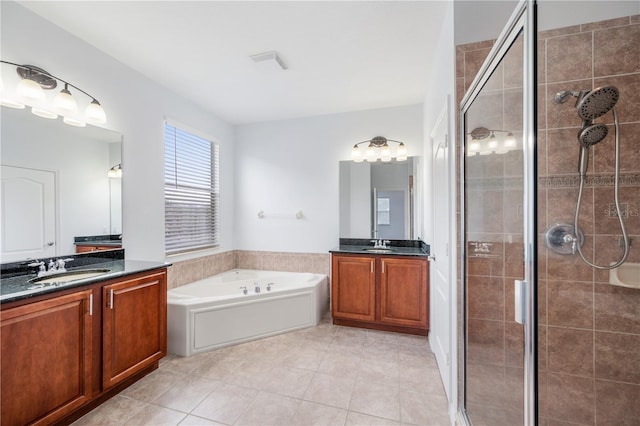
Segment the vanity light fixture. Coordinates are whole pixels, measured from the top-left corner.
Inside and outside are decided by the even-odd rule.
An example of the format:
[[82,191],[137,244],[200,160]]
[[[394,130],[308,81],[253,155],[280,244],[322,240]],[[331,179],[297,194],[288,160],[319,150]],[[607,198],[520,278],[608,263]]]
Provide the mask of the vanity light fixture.
[[[380,136],[373,137],[375,138],[354,144],[351,155],[354,162],[361,162],[363,161],[374,162],[379,159],[383,162],[388,162],[392,160],[393,154],[389,142],[396,143],[395,154],[396,161],[405,161],[407,158],[407,150],[405,145],[402,141],[393,140]],[[358,145],[365,144],[369,144],[364,152]]]
[[[476,127],[469,133],[470,139],[467,145],[467,156],[498,154],[504,154],[518,148],[516,139],[513,133],[507,130],[494,129],[490,129],[483,127]],[[501,140],[496,136],[496,133],[506,133],[506,137]]]
[[111,178],[121,178],[122,176],[122,169],[121,164],[117,164],[110,168],[108,172],[108,177]]
[[[38,67],[30,65],[22,65],[6,61],[0,59],[0,63],[15,66],[20,79],[15,89],[15,99],[5,96],[6,88],[2,85],[1,105],[21,110],[30,105],[32,113],[44,118],[56,119],[59,115],[63,115],[63,122],[73,126],[84,127],[86,123],[101,124],[106,123],[106,115],[104,110],[97,99],[82,89]],[[82,93],[90,99],[83,116],[78,116],[78,102],[70,91],[70,87],[77,91]],[[56,89],[58,82],[63,83],[64,87],[54,98],[52,102],[48,102],[46,91]]]

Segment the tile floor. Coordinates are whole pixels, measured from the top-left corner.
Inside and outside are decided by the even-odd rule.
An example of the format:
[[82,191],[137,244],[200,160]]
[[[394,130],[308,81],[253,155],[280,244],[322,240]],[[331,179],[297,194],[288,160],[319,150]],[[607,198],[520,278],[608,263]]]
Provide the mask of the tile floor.
[[162,360],[158,369],[77,421],[73,425],[278,425],[449,425],[446,400],[437,367],[426,338],[422,337],[337,326],[326,319],[318,326],[185,358],[171,355]]

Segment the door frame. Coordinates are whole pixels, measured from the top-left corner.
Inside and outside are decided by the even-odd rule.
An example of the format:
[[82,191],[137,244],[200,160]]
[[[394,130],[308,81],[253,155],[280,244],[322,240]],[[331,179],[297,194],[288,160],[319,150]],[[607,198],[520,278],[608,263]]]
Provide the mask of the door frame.
[[465,176],[466,141],[465,114],[495,70],[519,33],[523,34],[523,202],[524,295],[524,425],[536,425],[538,420],[537,345],[537,229],[536,218],[537,162],[536,155],[537,133],[537,5],[535,0],[521,0],[518,4],[459,105],[460,120],[459,127],[461,138],[459,199],[461,216],[459,241],[460,247],[461,292],[459,296],[462,308],[458,318],[462,321],[460,345],[458,352],[459,373],[458,404],[459,418],[467,424],[471,424],[466,412],[466,312],[467,300],[465,280],[467,274],[465,261],[467,254],[464,213],[466,208],[464,200]]

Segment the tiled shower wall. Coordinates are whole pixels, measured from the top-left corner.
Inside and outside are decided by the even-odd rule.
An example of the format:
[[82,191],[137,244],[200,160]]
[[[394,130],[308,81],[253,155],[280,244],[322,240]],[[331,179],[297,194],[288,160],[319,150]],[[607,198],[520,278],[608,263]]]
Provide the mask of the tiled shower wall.
[[330,275],[330,255],[321,253],[300,253],[253,251],[235,250],[216,254],[186,261],[176,262],[169,268],[168,281],[168,289],[174,288],[220,273],[236,268],[278,271],[316,273]]
[[[542,425],[571,424],[595,425],[608,424],[640,425],[640,290],[609,285],[609,272],[593,269],[574,256],[559,255],[551,252],[541,243],[539,247],[538,285],[540,420]],[[587,90],[604,85],[615,85],[620,91],[620,99],[616,107],[620,118],[621,164],[621,183],[620,196],[627,228],[633,243],[628,262],[640,262],[640,16],[629,17],[545,31],[539,34],[538,79],[538,227],[541,241],[545,230],[554,223],[572,223],[578,192],[578,164],[579,146],[576,138],[581,125],[572,101],[558,106],[551,100],[559,90]],[[609,124],[609,136],[592,149],[588,173],[591,177],[585,189],[580,224],[585,236],[584,251],[590,260],[602,265],[616,261],[623,251],[616,242],[620,234],[615,215],[610,211],[613,198],[614,130],[611,113],[595,121]],[[457,98],[459,102],[490,50],[493,41],[457,46]],[[505,351],[494,355],[507,361],[514,340],[505,326],[500,336],[489,330],[483,338]],[[497,260],[483,264],[491,280],[505,280],[507,270],[517,268],[521,260],[504,258],[504,265],[493,265]],[[513,299],[507,293],[510,286],[505,286],[506,303]]]
[[[609,272],[593,269],[575,256],[555,254],[541,244],[539,255],[539,356],[541,417],[553,425],[563,421],[586,425],[617,424],[640,424],[640,290],[609,285]],[[572,101],[559,105],[553,102],[553,95],[560,90],[589,90],[605,85],[615,85],[621,93],[616,107],[620,121],[621,169],[620,199],[627,228],[633,243],[628,262],[640,263],[640,16],[623,18],[541,32],[539,36],[539,149],[538,229],[541,236],[548,227],[558,222],[572,224],[578,191],[577,173],[579,148],[576,136],[582,124]],[[600,265],[607,265],[618,260],[624,251],[616,242],[621,233],[616,215],[612,210],[614,199],[613,184],[615,140],[612,113],[595,120],[609,125],[609,136],[591,149],[588,174],[593,178],[587,182],[579,225],[585,235],[584,253],[590,261]]]

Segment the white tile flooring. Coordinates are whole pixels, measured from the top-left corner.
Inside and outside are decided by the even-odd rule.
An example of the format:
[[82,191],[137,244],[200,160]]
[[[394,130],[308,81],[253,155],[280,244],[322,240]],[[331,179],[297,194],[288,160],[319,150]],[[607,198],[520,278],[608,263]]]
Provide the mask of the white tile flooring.
[[73,425],[306,425],[449,425],[446,400],[437,367],[426,338],[422,337],[332,325],[328,319],[318,326],[226,348],[186,358],[169,355],[161,361],[159,369],[153,372],[77,421]]

